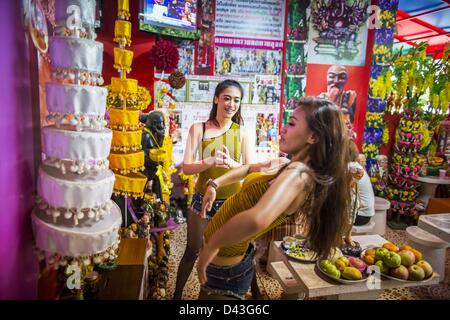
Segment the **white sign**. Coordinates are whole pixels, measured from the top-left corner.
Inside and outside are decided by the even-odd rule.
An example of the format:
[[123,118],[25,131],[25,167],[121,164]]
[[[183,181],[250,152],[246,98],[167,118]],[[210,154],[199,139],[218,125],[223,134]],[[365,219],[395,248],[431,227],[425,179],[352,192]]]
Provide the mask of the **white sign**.
[[215,32],[215,45],[222,46],[247,47],[265,49],[282,49],[284,36],[284,24],[285,0],[255,0],[251,1],[245,0],[216,0],[216,7]]

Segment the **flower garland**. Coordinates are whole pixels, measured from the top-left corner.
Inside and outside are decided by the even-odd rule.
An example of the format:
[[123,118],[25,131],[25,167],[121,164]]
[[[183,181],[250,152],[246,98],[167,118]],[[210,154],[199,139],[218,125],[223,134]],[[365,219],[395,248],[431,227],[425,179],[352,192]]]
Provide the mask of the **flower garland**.
[[380,9],[385,10],[389,10],[393,11],[397,10],[399,0],[379,0],[378,6],[379,4]]
[[368,101],[367,110],[368,112],[375,113],[380,113],[384,111],[386,107],[386,101],[379,98],[377,98],[369,97]]
[[378,45],[380,44],[375,44],[374,47],[373,55],[374,55],[375,62],[381,64],[389,63],[392,57],[391,56],[391,48],[384,44]]
[[381,28],[382,29],[377,29],[375,33],[375,42],[379,44],[384,44],[388,45],[392,44],[394,31],[393,29],[389,29]]
[[366,127],[381,128],[383,127],[384,123],[383,114],[381,113],[375,113],[367,112],[366,115]]
[[364,130],[364,141],[368,142],[370,144],[376,144],[381,142],[383,133],[383,129],[374,127],[366,127]]
[[392,200],[402,201],[406,201],[410,202],[414,200],[418,195],[418,191],[414,190],[415,189],[406,190],[394,188],[392,186],[388,186],[387,189],[388,193],[388,197]]
[[112,91],[111,85],[106,86],[108,91],[107,100],[107,108],[111,108],[111,107],[119,109],[123,108],[121,105],[122,101],[126,101],[126,108],[132,110],[143,110],[147,108],[151,101],[151,96],[148,90],[142,86],[138,86],[137,92],[136,94],[132,93],[121,93]]
[[395,9],[391,8],[393,9],[386,10],[382,10],[379,15],[379,22],[381,27],[387,29],[394,29],[396,26],[396,16]]
[[[398,0],[379,0],[379,6],[381,10],[379,14],[379,25],[375,33],[375,41],[372,49],[373,53],[370,76],[369,91],[365,121],[363,152],[367,157],[366,168],[367,172],[377,172],[379,165],[377,161],[381,148],[381,144],[387,143],[389,138],[389,132],[384,120],[384,114],[387,104],[387,99],[391,94],[393,87],[391,79],[392,74],[386,74],[385,71],[390,65],[392,58],[392,48],[396,23],[396,13],[398,5]],[[376,179],[371,180],[374,188],[378,196],[385,197],[388,193],[386,189],[388,179],[386,178],[381,182]]]
[[[397,213],[401,215],[402,216],[411,216],[414,212],[414,210],[416,203],[407,201],[405,202],[392,199],[391,202],[391,213]],[[388,194],[389,199],[391,195]]]
[[366,156],[366,157],[371,159],[375,159],[379,153],[380,149],[379,145],[372,143],[364,143],[362,148],[363,152]]
[[35,249],[39,261],[45,262],[46,266],[50,268],[59,269],[59,267],[66,267],[67,265],[82,266],[97,266],[109,264],[114,264],[118,257],[118,253],[120,237],[115,244],[107,248],[103,251],[89,256],[78,256],[74,257],[70,256],[62,256],[57,253],[53,252],[48,252],[37,247]]

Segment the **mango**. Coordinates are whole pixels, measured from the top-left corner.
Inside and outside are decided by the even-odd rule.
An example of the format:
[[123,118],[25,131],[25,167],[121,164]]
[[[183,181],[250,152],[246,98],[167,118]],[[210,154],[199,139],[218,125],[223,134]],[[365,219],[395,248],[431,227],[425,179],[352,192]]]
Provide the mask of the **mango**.
[[369,255],[367,255],[367,254],[363,256],[363,260],[367,265],[371,265],[375,264],[375,256]]
[[385,243],[383,246],[383,248],[385,248],[389,250],[389,251],[398,252],[399,250],[399,249],[395,244],[391,243]]
[[349,261],[347,257],[342,256],[337,259],[335,263],[336,267],[341,271],[343,271],[345,267],[347,267],[349,265]]
[[402,245],[401,247],[400,245],[400,250],[409,250],[409,251],[414,248],[410,247],[412,246],[406,245]]
[[346,267],[342,273],[342,277],[349,280],[361,280],[362,278],[362,273],[357,269],[353,267]]
[[410,251],[414,254],[415,258],[415,261],[419,261],[423,259],[423,256],[421,252],[417,250],[412,248],[413,249],[408,250]]
[[365,252],[365,255],[368,256],[376,257],[375,256],[375,251],[376,253],[375,249],[371,248],[369,250],[368,248]]

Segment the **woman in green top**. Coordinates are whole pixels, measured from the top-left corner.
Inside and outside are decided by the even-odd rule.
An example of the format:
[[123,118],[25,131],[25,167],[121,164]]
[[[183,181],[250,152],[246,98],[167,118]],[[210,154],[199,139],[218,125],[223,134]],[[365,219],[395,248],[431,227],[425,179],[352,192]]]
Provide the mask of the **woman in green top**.
[[204,230],[208,222],[225,200],[240,189],[240,182],[237,181],[222,188],[218,188],[216,199],[211,205],[211,212],[201,215],[202,197],[205,192],[207,181],[214,179],[224,174],[233,168],[249,162],[250,146],[247,135],[242,132],[241,102],[243,95],[243,89],[239,82],[232,80],[225,80],[218,84],[215,90],[213,105],[208,121],[204,123],[197,123],[191,126],[187,140],[183,163],[183,174],[199,174],[195,187],[191,208],[188,213],[187,240],[187,246],[179,265],[174,298],[178,300],[182,298],[183,289],[192,270],[202,244]]
[[318,257],[327,257],[333,247],[342,245],[342,236],[349,222],[348,215],[351,196],[348,175],[348,138],[344,122],[337,106],[326,99],[310,98],[301,98],[287,125],[281,130],[280,151],[290,155],[291,162],[275,173],[269,174],[264,172],[247,175],[253,165],[244,165],[214,180],[209,184],[204,198],[202,210],[209,210],[216,194],[215,189],[245,178],[242,189],[226,201],[205,229],[205,243],[198,260],[197,269],[202,289],[199,299],[243,299],[250,286],[255,270],[253,260],[255,250],[250,242],[258,237],[286,221],[287,217],[294,215],[304,224],[306,236],[310,247]]

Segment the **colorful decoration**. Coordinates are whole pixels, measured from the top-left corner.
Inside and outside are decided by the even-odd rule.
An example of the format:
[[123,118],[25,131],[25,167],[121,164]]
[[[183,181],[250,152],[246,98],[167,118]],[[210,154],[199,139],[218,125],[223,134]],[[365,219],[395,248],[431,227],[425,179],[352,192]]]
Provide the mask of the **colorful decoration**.
[[184,75],[181,71],[175,71],[177,72],[173,72],[168,78],[168,81],[171,87],[175,89],[179,89],[183,87],[185,85],[186,81],[186,79]]
[[150,60],[151,62],[157,70],[165,72],[170,72],[176,68],[179,60],[179,53],[177,48],[171,41],[165,40],[160,40],[151,48],[150,53]]
[[384,163],[385,156],[379,155],[382,144],[388,142],[389,133],[385,124],[384,117],[384,113],[387,103],[387,99],[390,95],[393,89],[391,78],[392,78],[392,72],[386,72],[391,62],[392,56],[391,52],[394,38],[394,33],[396,12],[398,5],[398,0],[384,0],[379,3],[380,10],[379,15],[380,26],[375,32],[375,41],[372,48],[373,52],[370,77],[369,96],[367,104],[363,151],[367,158],[366,167],[367,172],[371,175],[372,182],[377,195],[382,197],[386,196],[387,174],[387,159],[386,162],[386,169],[380,171],[380,157]]
[[[142,135],[142,126],[139,122],[139,111],[147,107],[151,99],[148,91],[137,84],[137,80],[126,78],[126,74],[130,71],[133,58],[133,52],[123,47],[131,44],[131,23],[127,20],[129,16],[128,10],[129,6],[128,0],[118,0],[118,18],[115,23],[115,40],[120,45],[114,49],[114,68],[118,69],[119,78],[113,77],[108,87],[107,106],[110,113],[110,124],[113,134],[110,157],[110,167],[115,173],[114,192],[118,205],[124,209],[124,226],[127,227],[132,221],[127,219],[128,212],[127,197],[130,196],[136,198],[143,197],[147,178],[140,172],[144,170],[144,154],[141,143]],[[137,226],[132,226],[129,230],[128,237],[133,237],[133,231]]]
[[320,53],[333,53],[338,59],[345,56],[353,57],[359,53],[358,47],[357,36],[359,28],[367,19],[367,9],[370,1],[354,1],[350,3],[344,0],[336,1],[317,0],[312,2],[311,13],[313,28],[319,32],[319,37],[312,39],[317,43],[313,51]]
[[374,153],[380,151],[376,149],[376,146],[372,145],[374,149],[373,153],[363,149],[363,152],[366,153],[366,152],[370,155],[372,159],[376,159],[375,163],[371,164],[370,169],[368,173],[370,177],[374,190],[375,195],[379,197],[386,197],[388,190],[387,191],[388,179],[388,160],[387,156],[383,155],[373,156]]
[[389,224],[392,228],[403,228],[413,222],[412,218],[416,215],[415,209],[416,205],[415,201],[418,195],[418,185],[415,179],[421,171],[424,161],[424,157],[419,155],[418,153],[422,147],[421,140],[424,136],[419,132],[423,122],[420,119],[420,113],[415,110],[408,109],[399,124],[397,137],[397,141],[394,147],[395,152],[391,159],[389,178],[388,195],[388,199],[391,200],[391,212]]
[[[389,178],[388,197],[391,201],[391,213],[388,224],[393,228],[403,228],[416,222],[417,217],[424,208],[423,203],[416,203],[418,183],[414,180],[421,173],[426,160],[426,154],[429,150],[432,134],[435,130],[438,123],[448,115],[448,106],[450,98],[449,87],[449,76],[450,66],[449,62],[450,46],[446,46],[442,60],[434,60],[426,55],[427,43],[422,43],[410,49],[405,53],[400,50],[392,55],[393,64],[379,73],[378,78],[371,83],[370,94],[382,98],[388,96],[387,111],[393,114],[398,112],[401,116],[396,134],[395,152],[391,158]],[[369,108],[376,109],[376,102],[369,102]],[[374,74],[379,72],[373,69]]]
[[307,10],[310,6],[310,0],[296,0],[294,1],[289,1],[288,8],[288,25],[286,29],[286,39],[287,45],[285,59],[285,74],[283,107],[283,123],[286,123],[296,106],[296,99],[304,95],[307,60],[307,49],[306,45],[308,32],[309,11]]
[[161,232],[158,241],[158,253],[151,256],[148,260],[148,267],[149,283],[150,291],[149,298],[156,300],[165,300],[167,297],[167,285],[169,277],[169,263],[170,247],[171,239],[170,241],[171,231],[164,231],[166,232]]

